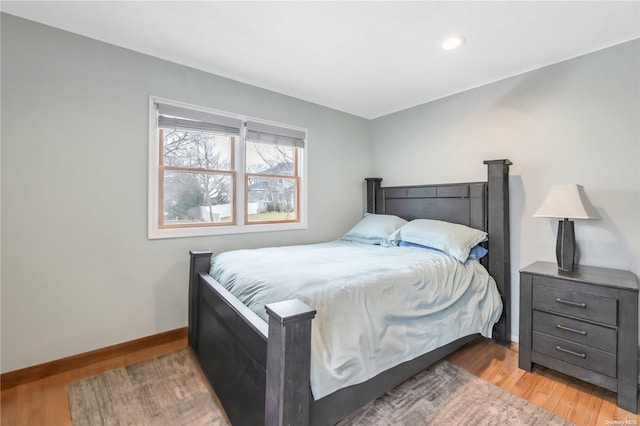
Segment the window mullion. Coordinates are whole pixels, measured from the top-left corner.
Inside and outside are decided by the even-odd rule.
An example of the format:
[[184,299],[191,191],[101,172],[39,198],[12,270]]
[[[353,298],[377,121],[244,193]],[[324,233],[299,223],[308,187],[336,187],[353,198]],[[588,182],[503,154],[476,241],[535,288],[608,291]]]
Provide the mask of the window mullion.
[[245,134],[244,129],[241,129],[239,138],[236,138],[234,166],[236,171],[235,188],[235,217],[237,225],[245,225],[246,209],[246,157]]

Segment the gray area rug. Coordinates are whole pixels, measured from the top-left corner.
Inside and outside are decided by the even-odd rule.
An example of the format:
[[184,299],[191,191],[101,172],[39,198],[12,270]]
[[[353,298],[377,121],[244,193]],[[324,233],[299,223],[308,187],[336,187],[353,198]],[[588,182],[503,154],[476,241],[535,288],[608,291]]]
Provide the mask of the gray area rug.
[[189,349],[185,348],[168,354],[125,367],[112,370],[68,385],[67,390],[73,426],[124,425],[149,425],[168,426],[191,425],[231,425],[222,411],[214,400],[204,377],[191,354]]
[[535,405],[475,376],[463,369],[446,361],[440,361],[339,422],[339,426],[386,426],[411,425],[567,425],[571,423]]
[[[67,386],[73,426],[122,425],[229,425],[228,420],[213,397],[204,377],[188,349],[181,350],[130,366],[112,370]],[[570,425],[570,423],[469,373],[446,361],[441,361],[341,421],[338,426],[382,426],[447,424],[466,425]]]

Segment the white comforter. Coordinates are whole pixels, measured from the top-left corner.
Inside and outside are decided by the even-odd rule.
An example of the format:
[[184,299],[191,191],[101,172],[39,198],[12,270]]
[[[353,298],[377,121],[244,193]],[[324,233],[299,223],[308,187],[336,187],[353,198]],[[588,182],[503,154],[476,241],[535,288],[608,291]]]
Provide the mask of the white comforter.
[[366,381],[381,372],[469,334],[478,333],[490,338],[493,326],[500,317],[502,306],[495,282],[477,261],[469,260],[464,264],[441,252],[409,247],[384,247],[343,241],[318,244],[233,251],[220,254],[213,259],[210,275],[266,321],[265,304],[296,298],[316,308],[318,313],[312,324],[311,387],[314,398],[319,399],[341,388]]

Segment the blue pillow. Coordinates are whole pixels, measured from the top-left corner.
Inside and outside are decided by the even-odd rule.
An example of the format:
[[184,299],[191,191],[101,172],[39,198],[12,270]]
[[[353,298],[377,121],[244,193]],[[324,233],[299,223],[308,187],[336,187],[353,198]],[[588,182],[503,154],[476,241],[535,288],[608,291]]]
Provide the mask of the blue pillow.
[[395,215],[371,214],[366,214],[364,218],[359,221],[355,226],[342,237],[343,240],[352,241],[367,244],[389,246],[395,245],[390,239],[391,234],[407,223],[407,221]]
[[390,238],[392,242],[406,241],[441,250],[453,256],[461,262],[465,262],[469,255],[471,249],[488,238],[486,232],[463,225],[443,221],[428,219],[416,219],[403,226],[395,233]]
[[[480,260],[488,253],[487,249],[479,245],[476,245],[471,249],[469,254],[468,259]],[[426,249],[430,250],[443,251],[433,248],[418,244],[405,241],[400,241],[398,245],[404,247],[412,247]]]
[[488,253],[487,249],[479,245],[475,245],[471,250],[469,256],[470,259],[479,260],[483,258]]

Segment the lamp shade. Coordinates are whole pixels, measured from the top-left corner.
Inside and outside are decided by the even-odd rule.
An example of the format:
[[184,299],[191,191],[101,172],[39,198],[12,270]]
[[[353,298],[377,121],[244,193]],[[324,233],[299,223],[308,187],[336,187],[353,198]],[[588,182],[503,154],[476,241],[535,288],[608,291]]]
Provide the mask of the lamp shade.
[[555,185],[551,187],[547,196],[540,207],[532,217],[562,218],[573,219],[598,219],[600,218],[586,196],[583,186],[574,184],[569,184],[565,185]]

